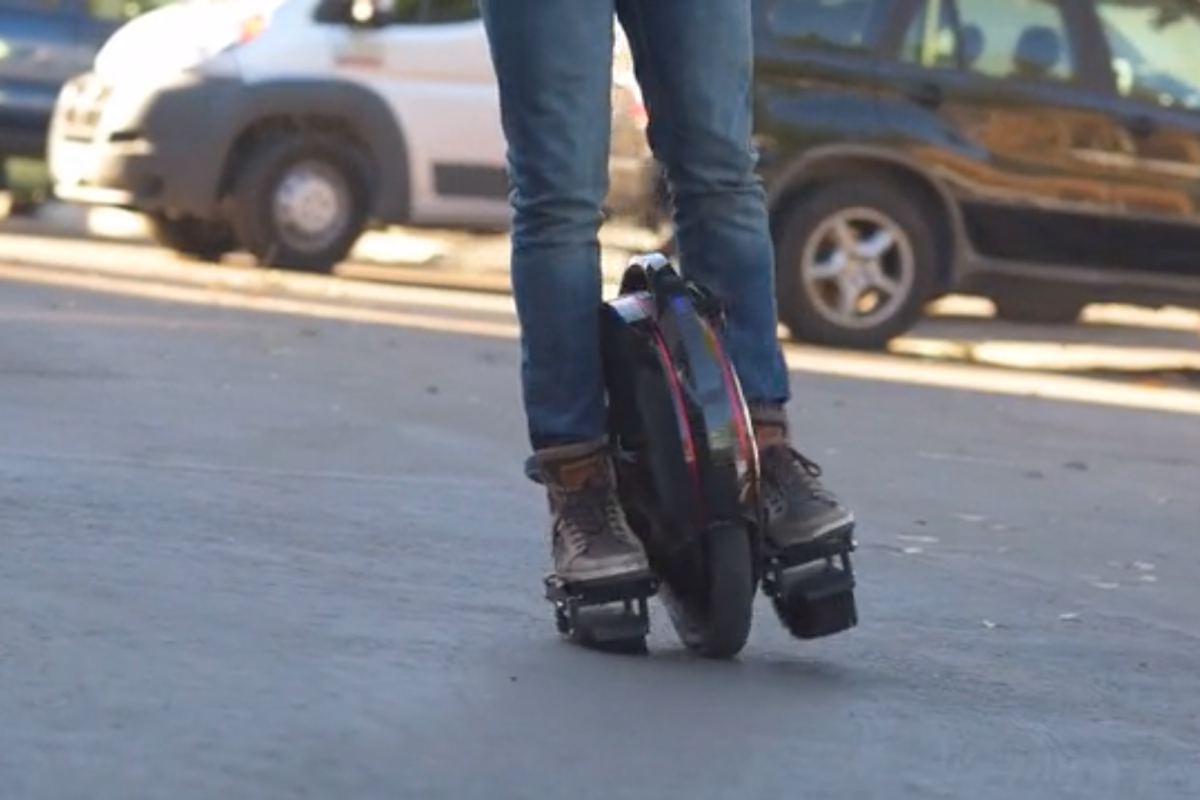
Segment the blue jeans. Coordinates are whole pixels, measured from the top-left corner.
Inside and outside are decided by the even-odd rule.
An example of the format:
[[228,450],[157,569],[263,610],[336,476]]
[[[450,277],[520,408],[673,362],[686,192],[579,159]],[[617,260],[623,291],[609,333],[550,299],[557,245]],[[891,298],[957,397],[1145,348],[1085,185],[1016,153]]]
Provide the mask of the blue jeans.
[[650,117],[649,142],[658,160],[666,166],[675,201],[676,238],[682,271],[712,289],[726,303],[728,324],[724,340],[749,402],[783,404],[789,399],[787,372],[776,334],[774,257],[768,218],[752,145],[752,33],[750,0],[480,0],[499,86],[512,189],[512,283],[522,335],[522,386],[530,441],[534,449],[595,439],[606,433],[605,397],[599,348],[597,312],[602,296],[598,234],[608,182],[614,13],[626,33]]

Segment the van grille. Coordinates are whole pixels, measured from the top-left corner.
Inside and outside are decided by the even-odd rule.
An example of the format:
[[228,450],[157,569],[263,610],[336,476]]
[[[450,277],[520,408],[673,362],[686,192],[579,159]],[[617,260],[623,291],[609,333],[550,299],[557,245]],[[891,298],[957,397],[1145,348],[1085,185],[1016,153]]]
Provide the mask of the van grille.
[[94,76],[82,76],[68,84],[64,89],[63,103],[60,107],[60,118],[59,123],[65,139],[73,141],[91,141],[97,131],[104,105],[111,93],[111,87]]

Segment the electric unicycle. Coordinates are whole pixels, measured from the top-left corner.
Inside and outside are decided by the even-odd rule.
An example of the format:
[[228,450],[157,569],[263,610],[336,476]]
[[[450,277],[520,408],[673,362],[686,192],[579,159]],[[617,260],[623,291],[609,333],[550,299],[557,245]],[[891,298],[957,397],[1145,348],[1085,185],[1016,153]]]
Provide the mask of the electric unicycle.
[[[655,253],[633,258],[624,274],[617,297],[601,306],[600,331],[608,407],[608,427],[620,498],[629,523],[647,552],[653,576],[571,586],[554,576],[546,578],[546,596],[554,605],[559,632],[576,642],[623,652],[643,652],[649,628],[648,599],[657,593],[683,645],[710,658],[733,658],[744,648],[751,629],[754,599],[761,584],[786,628],[798,638],[817,638],[857,625],[853,573],[849,557],[855,546],[850,529],[786,553],[773,552],[763,536],[764,518],[758,495],[759,461],[748,410],[736,375],[719,338],[724,316],[720,303],[704,288],[680,276],[665,256]],[[527,476],[538,481],[533,459],[526,463]]]

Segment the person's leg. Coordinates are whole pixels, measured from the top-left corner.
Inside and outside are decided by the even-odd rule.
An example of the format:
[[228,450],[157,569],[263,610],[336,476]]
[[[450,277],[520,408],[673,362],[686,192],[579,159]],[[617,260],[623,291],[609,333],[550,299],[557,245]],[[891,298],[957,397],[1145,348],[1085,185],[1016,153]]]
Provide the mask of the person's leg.
[[561,577],[580,581],[613,576],[647,568],[641,548],[625,521],[615,495],[612,468],[605,442],[605,396],[599,348],[598,310],[602,299],[598,236],[603,198],[607,192],[613,40],[613,0],[574,0],[548,3],[543,0],[482,0],[481,7],[499,87],[502,122],[507,141],[513,210],[511,270],[515,303],[521,328],[522,386],[530,439],[549,495],[555,566]]
[[619,17],[628,35],[650,119],[649,135],[652,148],[667,169],[675,203],[676,239],[683,272],[712,289],[726,304],[728,324],[724,339],[749,403],[763,462],[763,492],[769,514],[769,534],[780,547],[826,534],[853,523],[853,517],[819,481],[819,467],[793,450],[785,406],[790,397],[787,371],[777,336],[774,259],[769,221],[752,142],[753,80],[752,4],[744,0],[616,0]]

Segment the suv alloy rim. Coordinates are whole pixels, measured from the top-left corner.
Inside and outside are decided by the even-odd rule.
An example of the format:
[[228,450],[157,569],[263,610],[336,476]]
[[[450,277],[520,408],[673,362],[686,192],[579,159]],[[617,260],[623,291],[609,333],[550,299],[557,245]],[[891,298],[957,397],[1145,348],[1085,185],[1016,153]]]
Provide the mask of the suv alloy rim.
[[916,270],[913,248],[903,229],[889,217],[871,208],[857,207],[842,210],[825,219],[813,232],[806,242],[799,266],[805,290],[817,311],[828,321],[845,329],[865,329],[878,326],[898,313],[912,291]]

